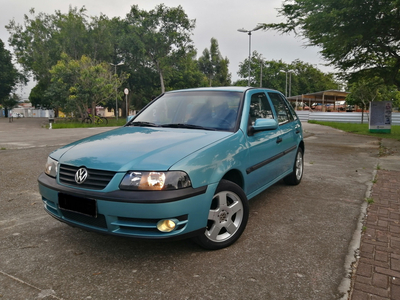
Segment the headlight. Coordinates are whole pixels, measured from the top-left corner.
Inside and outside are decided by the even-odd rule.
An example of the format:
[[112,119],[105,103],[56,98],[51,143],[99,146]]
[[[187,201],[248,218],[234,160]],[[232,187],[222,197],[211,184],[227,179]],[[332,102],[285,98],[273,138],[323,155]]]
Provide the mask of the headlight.
[[175,190],[184,188],[191,187],[191,182],[188,175],[184,172],[180,171],[156,172],[139,172],[131,171],[126,174],[120,184],[120,189],[125,190]]
[[56,177],[57,176],[58,168],[58,161],[55,160],[49,157],[48,156],[47,162],[45,166],[45,173],[50,176],[52,177]]

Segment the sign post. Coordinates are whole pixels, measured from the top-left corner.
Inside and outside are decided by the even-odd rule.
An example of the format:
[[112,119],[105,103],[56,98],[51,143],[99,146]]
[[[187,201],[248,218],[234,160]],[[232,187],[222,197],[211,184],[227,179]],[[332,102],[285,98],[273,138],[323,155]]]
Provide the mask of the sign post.
[[390,101],[373,102],[370,102],[370,112],[369,127],[369,131],[373,133],[391,133],[392,113],[392,102]]

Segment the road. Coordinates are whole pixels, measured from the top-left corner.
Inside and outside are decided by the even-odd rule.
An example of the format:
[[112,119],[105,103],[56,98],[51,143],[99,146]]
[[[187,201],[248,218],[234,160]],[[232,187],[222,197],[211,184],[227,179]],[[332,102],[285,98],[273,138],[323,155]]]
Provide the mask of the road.
[[339,299],[345,295],[349,264],[358,241],[359,219],[365,206],[365,198],[378,165],[383,165],[387,162],[379,156],[380,142],[378,138],[353,135],[330,128],[312,124],[304,124],[305,140],[305,174],[301,184],[293,187],[280,182],[250,201],[250,217],[246,230],[237,243],[226,249],[215,251],[205,251],[189,240],[170,242],[139,241],[87,232],[56,221],[44,211],[37,185],[37,177],[43,170],[48,154],[64,144],[111,128],[83,129],[47,129],[42,126],[47,120],[17,119],[11,124],[0,118],[0,253],[0,299],[250,299]]

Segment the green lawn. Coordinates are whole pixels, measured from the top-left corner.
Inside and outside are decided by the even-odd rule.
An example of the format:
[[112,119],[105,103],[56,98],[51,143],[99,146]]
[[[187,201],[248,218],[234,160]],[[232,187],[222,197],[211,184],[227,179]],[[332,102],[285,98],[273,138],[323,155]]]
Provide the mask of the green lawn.
[[52,128],[54,129],[67,128],[79,128],[100,127],[113,127],[122,126],[127,123],[126,122],[126,118],[121,116],[118,120],[118,121],[114,118],[109,118],[108,120],[108,124],[90,124],[82,123],[79,121],[70,121],[66,119],[58,118],[56,119],[54,124],[52,124]]
[[348,132],[353,133],[372,136],[378,137],[387,138],[398,140],[400,141],[400,126],[398,125],[392,125],[391,129],[391,133],[370,133],[369,130],[369,125],[367,124],[342,123],[336,122],[327,122],[317,121],[311,120],[313,121],[309,121],[309,123],[318,124],[332,127],[341,130]]

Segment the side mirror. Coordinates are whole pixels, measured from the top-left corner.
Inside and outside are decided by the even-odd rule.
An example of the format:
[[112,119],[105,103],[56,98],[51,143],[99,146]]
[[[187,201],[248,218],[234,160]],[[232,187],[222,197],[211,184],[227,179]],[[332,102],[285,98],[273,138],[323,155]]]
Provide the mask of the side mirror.
[[261,131],[274,130],[278,128],[278,123],[276,120],[272,119],[256,119],[255,123],[253,126],[249,126],[248,130],[248,134],[249,136],[253,136],[257,131]]
[[274,130],[278,128],[278,122],[274,119],[256,119],[255,123],[253,126],[253,130],[255,131]]

